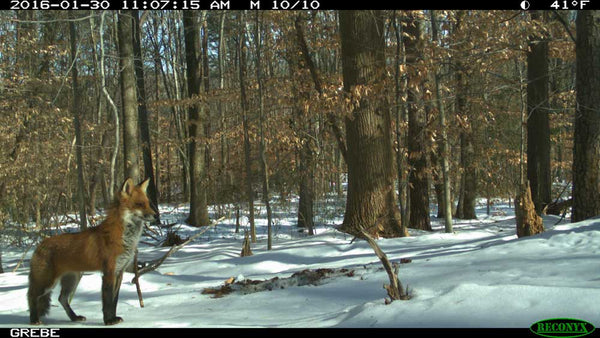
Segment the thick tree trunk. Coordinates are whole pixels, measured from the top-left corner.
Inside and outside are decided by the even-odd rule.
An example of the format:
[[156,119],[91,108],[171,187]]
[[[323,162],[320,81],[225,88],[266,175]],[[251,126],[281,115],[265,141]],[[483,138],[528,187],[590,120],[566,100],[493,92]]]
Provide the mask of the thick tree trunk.
[[133,15],[132,11],[120,11],[118,19],[120,65],[121,72],[120,72],[123,115],[123,125],[124,135],[123,139],[124,151],[124,169],[125,177],[131,178],[137,183],[140,179],[139,164],[138,155],[139,151],[138,138],[138,106],[134,65],[133,36]]
[[[402,226],[396,200],[394,185],[394,171],[392,145],[391,117],[389,108],[385,100],[376,95],[382,92],[382,88],[372,88],[371,94],[362,96],[359,103],[345,120],[347,141],[348,189],[345,215],[341,230],[361,238],[363,230],[372,236],[395,237],[408,235],[406,229]],[[344,90],[349,94],[358,86],[368,86],[375,87],[381,84],[385,77],[384,34],[384,19],[381,11],[339,11],[342,52]]]
[[575,120],[573,160],[573,195],[572,221],[577,222],[600,214],[600,65],[600,11],[581,11],[577,13],[576,25],[577,29],[576,50],[576,96],[577,102]]
[[463,219],[476,219],[477,217],[475,211],[476,202],[477,180],[475,161],[475,156],[472,125],[468,125],[461,133],[460,139],[461,141],[461,165],[463,169],[461,187],[461,196],[457,208],[457,217]]
[[[545,206],[551,202],[550,142],[549,106],[548,49],[548,42],[541,36],[530,36],[529,50],[527,54],[527,109],[528,113],[527,126],[527,178],[530,182],[532,197],[536,212],[540,214]],[[543,14],[534,10],[531,14],[532,20],[541,20]]]
[[[455,103],[456,115],[460,117],[462,121],[460,136],[460,160],[462,171],[461,175],[460,192],[456,213],[456,218],[467,219],[476,219],[475,206],[476,201],[477,183],[474,141],[472,118],[469,111],[469,106],[467,101],[468,77],[465,66],[462,61],[458,60],[455,64],[456,99]],[[463,29],[462,26],[463,14],[459,12],[455,28],[456,31]],[[464,55],[467,51],[462,51]]]
[[542,218],[537,214],[533,203],[529,181],[525,185],[520,187],[520,191],[515,201],[516,228],[517,236],[522,237],[534,235],[543,232],[544,230]]
[[[200,108],[201,103],[191,104],[188,110],[188,132],[190,140],[188,147],[190,186],[190,213],[187,219],[187,223],[193,226],[207,226],[210,224],[207,206],[206,195],[204,152],[204,121],[205,117],[204,108]],[[194,11],[184,11],[183,18],[184,30],[185,52],[187,68],[187,73],[188,91],[190,98],[198,100],[201,93],[201,74],[199,53],[200,45],[199,28]]]
[[431,230],[429,200],[429,179],[427,155],[428,154],[425,131],[427,120],[425,111],[418,105],[421,80],[418,75],[417,64],[420,58],[422,41],[421,30],[419,22],[411,13],[407,13],[407,23],[404,29],[403,42],[405,46],[407,66],[410,68],[407,92],[408,128],[408,160],[409,172],[408,183],[410,212],[408,228]]

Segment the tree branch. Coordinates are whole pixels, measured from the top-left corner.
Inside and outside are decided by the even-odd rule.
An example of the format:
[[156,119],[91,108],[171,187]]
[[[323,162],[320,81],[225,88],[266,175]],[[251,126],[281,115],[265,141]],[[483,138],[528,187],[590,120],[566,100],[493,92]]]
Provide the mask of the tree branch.
[[[315,88],[321,97],[323,94],[323,88],[320,76],[312,59],[310,56],[308,46],[306,42],[304,31],[301,22],[301,14],[295,17],[296,18],[294,23],[298,45],[301,51],[312,78]],[[332,130],[339,147],[341,154],[346,162],[347,156],[346,158],[347,149],[342,130],[338,127],[336,115],[331,112],[327,112],[327,122]]]

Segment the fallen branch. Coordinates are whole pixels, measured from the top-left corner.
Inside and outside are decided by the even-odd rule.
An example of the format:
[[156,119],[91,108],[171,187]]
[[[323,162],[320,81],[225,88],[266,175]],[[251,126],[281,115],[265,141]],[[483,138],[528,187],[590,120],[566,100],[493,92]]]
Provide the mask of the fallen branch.
[[237,292],[243,295],[259,292],[309,285],[317,286],[327,283],[329,279],[345,276],[346,277],[352,277],[356,275],[354,270],[344,268],[338,269],[320,268],[322,269],[306,269],[295,273],[288,277],[282,278],[276,277],[266,280],[256,280],[248,279],[236,280],[236,278],[232,277],[225,281],[223,285],[219,287],[209,288],[205,288],[201,294],[207,294],[214,298],[220,298],[233,292]]
[[390,298],[385,300],[385,304],[389,304],[395,300],[407,300],[411,298],[407,291],[403,287],[397,276],[398,276],[399,265],[395,263],[393,266],[388,259],[387,256],[372,237],[363,229],[361,227],[361,232],[364,238],[374,251],[377,256],[380,260],[389,277],[390,284],[384,284],[383,288],[386,289],[387,293]]
[[134,273],[135,277],[134,276],[133,282],[135,283],[139,301],[140,307],[143,308],[144,304],[140,285],[139,284],[139,272],[137,264],[138,260],[138,251],[136,250],[135,252],[133,264]]

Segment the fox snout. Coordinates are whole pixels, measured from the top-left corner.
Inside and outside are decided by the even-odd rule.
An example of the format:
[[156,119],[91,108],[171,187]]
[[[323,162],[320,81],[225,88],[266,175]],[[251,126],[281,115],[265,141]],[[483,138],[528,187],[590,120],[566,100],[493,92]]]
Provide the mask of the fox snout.
[[147,211],[149,212],[144,213],[143,217],[144,221],[151,222],[156,221],[159,219],[158,214],[155,210],[155,209],[151,207],[151,210]]

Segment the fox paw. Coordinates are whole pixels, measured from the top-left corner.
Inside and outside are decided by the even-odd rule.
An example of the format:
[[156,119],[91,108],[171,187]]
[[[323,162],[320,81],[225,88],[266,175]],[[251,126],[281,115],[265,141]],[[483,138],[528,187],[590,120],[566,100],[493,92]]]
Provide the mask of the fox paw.
[[123,322],[123,319],[120,317],[114,317],[114,318],[103,321],[105,322],[105,325],[114,325]]
[[86,321],[86,317],[84,316],[77,315],[73,320],[72,318],[72,321],[76,321],[78,322],[82,321]]

